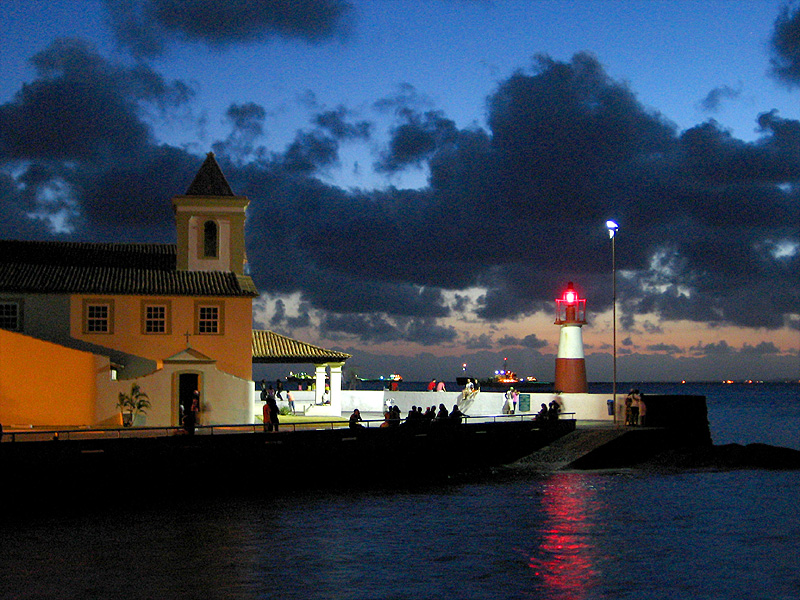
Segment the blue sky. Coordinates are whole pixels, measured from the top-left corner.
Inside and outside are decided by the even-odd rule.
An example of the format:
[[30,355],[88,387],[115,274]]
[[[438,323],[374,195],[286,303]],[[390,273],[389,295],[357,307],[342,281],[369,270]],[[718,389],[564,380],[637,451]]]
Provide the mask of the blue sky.
[[[247,237],[251,269],[263,294],[256,313],[258,324],[308,341],[347,349],[365,371],[403,371],[414,378],[443,377],[466,361],[482,376],[511,355],[518,371],[549,378],[558,335],[552,321],[553,300],[570,278],[589,299],[590,325],[585,332],[591,379],[608,379],[610,329],[609,246],[602,225],[607,217],[619,220],[621,364],[624,379],[800,378],[800,302],[797,289],[800,95],[792,61],[800,42],[791,35],[797,4],[769,1],[590,1],[582,2],[437,0],[433,2],[308,0],[304,3],[110,0],[93,2],[2,2],[0,109],[0,196],[6,215],[3,237],[172,241],[168,198],[182,192],[207,151],[214,149],[235,190],[251,198]],[[776,21],[788,5],[785,54],[775,51]],[[787,68],[781,77],[772,68],[776,58]],[[123,219],[113,217],[120,205],[129,209]]]

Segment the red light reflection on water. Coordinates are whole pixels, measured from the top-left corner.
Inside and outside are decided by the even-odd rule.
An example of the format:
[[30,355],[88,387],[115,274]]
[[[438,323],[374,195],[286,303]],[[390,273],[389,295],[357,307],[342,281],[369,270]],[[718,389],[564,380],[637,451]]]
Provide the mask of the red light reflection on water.
[[548,598],[567,598],[574,600],[586,598],[599,581],[597,570],[597,551],[591,541],[596,515],[600,509],[594,489],[581,474],[565,473],[555,475],[544,483],[541,507],[544,519],[541,525],[539,546],[529,560],[529,566],[549,591]]

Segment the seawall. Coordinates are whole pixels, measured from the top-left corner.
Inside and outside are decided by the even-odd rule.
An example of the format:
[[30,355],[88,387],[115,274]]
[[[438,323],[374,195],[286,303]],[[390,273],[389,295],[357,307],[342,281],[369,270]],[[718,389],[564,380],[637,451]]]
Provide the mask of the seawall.
[[577,469],[582,470],[626,468],[649,464],[673,467],[691,467],[690,457],[697,455],[706,456],[714,449],[708,422],[705,396],[652,395],[647,397],[647,415],[646,426],[632,427],[619,426],[606,422],[584,422],[573,432],[559,439],[519,461],[519,466],[539,470]]
[[[485,416],[503,414],[506,401],[504,392],[479,392],[473,398],[463,399],[461,392],[387,391],[341,390],[341,411],[337,412],[330,405],[314,406],[314,391],[292,391],[298,412],[313,416],[347,416],[357,407],[361,412],[382,414],[388,401],[398,406],[404,415],[414,406],[423,407],[445,405],[449,411],[456,403],[462,411],[471,416]],[[561,406],[561,412],[570,414],[577,420],[605,421],[614,422],[614,416],[608,413],[608,404],[611,394],[521,393],[516,413],[521,414],[537,414],[541,404],[548,404],[555,398]],[[259,401],[254,401],[254,416],[261,417],[263,404]],[[617,394],[619,413],[625,395]],[[287,406],[285,402],[279,402],[279,406]]]

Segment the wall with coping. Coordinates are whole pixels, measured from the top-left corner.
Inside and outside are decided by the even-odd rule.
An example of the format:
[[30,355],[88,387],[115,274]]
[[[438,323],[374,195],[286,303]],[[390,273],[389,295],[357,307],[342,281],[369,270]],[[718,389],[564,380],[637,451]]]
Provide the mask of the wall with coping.
[[[458,404],[462,411],[471,416],[482,416],[503,414],[506,401],[504,392],[480,392],[472,399],[462,400],[461,392],[435,392],[342,390],[341,413],[334,414],[328,406],[314,406],[314,391],[292,391],[298,413],[310,416],[329,417],[348,416],[356,407],[363,413],[383,413],[387,401],[391,400],[393,404],[399,406],[404,417],[413,405],[425,408],[432,405],[437,407],[443,403],[450,412],[454,404]],[[530,401],[529,410],[523,411],[518,406],[517,413],[534,414],[538,412],[541,404],[549,404],[552,399],[556,398],[562,407],[562,413],[574,413],[575,418],[579,420],[613,421],[614,417],[608,414],[607,401],[611,398],[610,394],[529,393],[528,396]],[[254,401],[254,414],[260,417],[262,402]],[[287,406],[284,393],[284,402],[279,402],[279,406]]]

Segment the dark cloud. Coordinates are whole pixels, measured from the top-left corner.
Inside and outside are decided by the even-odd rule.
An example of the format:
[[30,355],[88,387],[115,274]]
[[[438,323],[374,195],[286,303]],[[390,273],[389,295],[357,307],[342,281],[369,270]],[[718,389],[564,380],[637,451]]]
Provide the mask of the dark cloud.
[[521,342],[521,346],[531,349],[539,349],[549,346],[549,341],[539,339],[535,334],[531,334],[524,337]]
[[280,299],[276,300],[268,323],[269,327],[277,331],[286,331],[290,332],[296,329],[308,327],[311,325],[310,306],[306,303],[302,303],[299,309],[297,317],[287,317],[285,303]]
[[759,182],[768,183],[778,183],[797,180],[800,176],[800,122],[780,118],[775,110],[758,116],[758,125],[763,137],[755,142],[745,142],[735,139],[729,132],[722,130],[713,120],[688,130],[681,137],[682,158],[692,177],[705,183],[716,184],[727,184]]
[[645,320],[642,324],[644,331],[651,335],[656,334],[660,334],[664,332],[663,328],[659,325],[648,320]]
[[338,160],[339,145],[336,139],[318,132],[298,132],[294,140],[287,149],[283,157],[284,164],[287,170],[294,173],[312,174],[318,170],[336,164]]
[[647,351],[667,354],[681,354],[682,350],[678,346],[671,344],[659,343],[660,344],[647,345]]
[[723,100],[736,99],[741,95],[741,85],[736,89],[726,85],[722,85],[713,89],[701,100],[700,105],[703,110],[709,112],[715,112],[719,110]]
[[[582,54],[565,64],[541,56],[530,73],[519,71],[501,83],[488,101],[490,130],[460,129],[435,110],[414,111],[403,98],[395,109],[397,123],[378,166],[391,172],[419,164],[428,166],[431,178],[426,189],[349,192],[315,181],[313,171],[335,161],[336,141],[315,130],[271,164],[253,165],[239,179],[250,197],[264,200],[251,206],[249,225],[257,232],[279,224],[278,242],[267,252],[254,235],[248,245],[259,285],[303,293],[314,305],[339,312],[384,311],[388,314],[435,318],[472,305],[479,317],[490,322],[550,309],[568,280],[575,281],[595,312],[610,306],[610,249],[603,222],[613,216],[622,224],[616,245],[622,325],[633,330],[636,316],[650,311],[662,318],[780,328],[799,301],[792,274],[798,267],[799,124],[770,112],[759,116],[760,137],[754,142],[740,141],[711,121],[680,134],[658,114],[643,108],[627,87],[610,79],[592,56]],[[462,297],[448,310],[439,295],[432,304],[418,300],[418,289],[434,293],[443,289],[485,288],[475,305]],[[299,270],[300,276],[272,275],[273,268],[282,265],[285,273]],[[780,257],[777,247],[790,249]]]
[[412,84],[404,82],[400,84],[393,94],[388,95],[375,101],[372,107],[377,111],[383,113],[395,114],[408,109],[416,111],[432,106],[431,100],[423,94],[420,94]]
[[549,345],[548,341],[539,339],[536,334],[530,334],[521,339],[511,336],[505,336],[498,340],[498,345],[502,347],[518,346],[534,350],[538,350]]
[[745,342],[740,352],[741,354],[746,355],[760,356],[780,353],[780,349],[770,342],[762,342],[754,346],[746,343]]
[[120,44],[128,48],[137,56],[153,57],[163,53],[168,43],[176,40],[197,41],[213,47],[222,47],[237,43],[261,41],[276,37],[300,39],[309,42],[318,42],[347,33],[352,7],[350,3],[340,0],[106,0],[111,23]]
[[477,336],[469,336],[464,343],[464,347],[468,350],[490,349],[494,347],[493,340],[489,334],[481,334]]
[[264,122],[268,113],[263,107],[253,102],[241,104],[231,104],[227,110],[225,117],[231,125],[231,132],[225,141],[213,144],[213,151],[240,160],[248,158],[256,149],[255,143],[264,135]]
[[710,343],[705,345],[701,344],[692,348],[692,352],[696,355],[701,356],[720,356],[725,357],[735,354],[735,349],[730,346],[726,341],[723,340],[717,343]]
[[367,342],[379,343],[394,342],[406,342],[417,343],[428,346],[433,346],[452,342],[459,336],[454,328],[439,325],[432,319],[393,319],[384,315],[376,314],[329,314],[321,321],[320,328],[322,333],[332,339],[340,339],[340,333],[345,336],[356,337]]
[[[488,322],[551,310],[567,281],[573,281],[594,313],[611,306],[610,245],[603,223],[610,217],[621,223],[615,243],[620,324],[631,331],[637,315],[651,313],[662,319],[775,328],[785,326],[800,304],[796,275],[800,268],[800,123],[767,111],[758,117],[759,138],[745,143],[710,120],[681,133],[660,115],[643,107],[628,86],[611,79],[594,57],[581,53],[566,63],[539,56],[532,68],[503,79],[487,102],[489,128],[460,129],[443,114],[425,106],[413,88],[377,104],[396,118],[377,167],[390,175],[420,165],[430,172],[424,189],[347,190],[322,182],[319,175],[339,163],[340,142],[375,144],[376,132],[343,107],[327,112],[318,107],[311,123],[285,148],[267,150],[257,144],[264,135],[265,109],[255,102],[232,104],[226,114],[232,133],[212,147],[235,192],[250,197],[247,226],[248,262],[258,287],[267,294],[298,294],[306,308],[295,318],[276,305],[275,327],[305,327],[319,312],[324,335],[378,342],[454,343],[458,334],[437,320],[467,311]],[[130,68],[110,63],[80,42],[59,42],[35,58],[39,76],[0,109],[0,202],[26,235],[41,237],[43,224],[68,223],[83,240],[168,241],[174,237],[169,197],[185,190],[203,159],[154,141],[143,110],[171,111],[192,99],[188,87],[140,66]],[[521,348],[537,349],[545,343],[533,337],[518,341]]]
[[341,140],[350,140],[357,139],[368,140],[370,137],[370,132],[372,125],[367,121],[360,121],[356,123],[349,123],[346,119],[348,112],[345,107],[340,107],[335,110],[325,111],[317,115],[314,119],[315,124],[326,131],[336,139]]
[[190,182],[197,160],[184,151],[157,144],[145,119],[148,110],[168,112],[188,102],[192,95],[189,87],[181,82],[169,82],[157,73],[142,65],[127,67],[105,61],[89,44],[79,40],[60,39],[31,59],[39,75],[33,82],[25,85],[10,102],[0,106],[0,164],[15,180],[15,202],[50,225],[51,230],[65,232],[79,230],[84,238],[125,241],[163,241],[175,238],[170,207],[164,200],[165,190],[183,190]]
[[400,114],[403,121],[391,133],[391,137],[387,153],[376,165],[376,170],[392,172],[410,165],[420,165],[422,161],[431,157],[435,151],[441,151],[445,147],[455,142],[458,135],[454,122],[445,118],[439,111],[430,111],[420,115],[405,108]]
[[[151,77],[141,69],[126,70],[108,65],[85,41],[61,39],[55,42],[31,60],[39,75],[37,80],[23,87],[11,102],[0,107],[0,153],[10,159],[97,160],[112,153],[125,156],[133,154],[150,141],[150,131],[138,117],[135,101],[151,99],[152,84]],[[130,81],[144,74],[148,81],[130,85]]]
[[800,8],[786,6],[777,18],[774,25],[774,29],[771,40],[771,47],[773,56],[771,60],[772,72],[777,79],[791,86],[800,86]]

